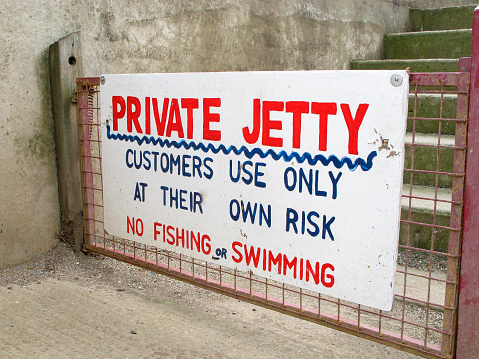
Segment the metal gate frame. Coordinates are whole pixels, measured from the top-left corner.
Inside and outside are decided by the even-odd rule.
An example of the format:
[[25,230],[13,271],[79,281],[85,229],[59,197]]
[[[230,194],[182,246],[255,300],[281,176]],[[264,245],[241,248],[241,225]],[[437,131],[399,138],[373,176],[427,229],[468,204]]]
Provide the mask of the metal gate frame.
[[467,65],[464,70],[470,71],[469,118],[467,132],[467,148],[464,207],[462,242],[462,249],[459,302],[456,358],[474,358],[479,352],[479,251],[479,138],[479,28],[479,8],[475,8],[473,19],[473,35],[471,51],[471,64],[468,70]]
[[[100,77],[77,79],[78,114],[81,140],[84,234],[84,250],[101,254],[138,266],[211,290],[293,316],[426,357],[435,358],[472,358],[479,350],[479,313],[477,306],[479,302],[479,260],[479,250],[476,237],[479,225],[479,161],[479,36],[473,36],[472,59],[460,59],[460,73],[412,73],[410,77],[411,91],[414,101],[408,120],[412,137],[405,145],[410,151],[410,165],[404,171],[409,183],[404,185],[401,225],[406,235],[406,242],[399,245],[404,262],[397,272],[402,280],[402,290],[396,293],[393,312],[386,312],[348,302],[238,271],[124,239],[108,236],[103,228],[102,165],[99,113],[99,95]],[[441,99],[437,117],[421,117],[419,111],[421,94],[433,95]],[[438,124],[437,143],[425,144],[416,139],[420,137],[416,124],[432,121]],[[417,168],[414,164],[415,152],[427,147],[436,152],[436,169]],[[419,175],[435,176],[436,183],[430,196],[413,193],[414,178]],[[417,201],[429,201],[432,208],[432,221],[416,219],[412,205]],[[414,231],[418,226],[431,232],[430,248],[419,248],[414,241]],[[442,117],[445,110],[445,97],[457,94],[457,112],[454,118]],[[450,199],[441,197],[439,178],[452,177],[452,193]],[[418,254],[429,260],[428,270],[418,273],[411,265],[412,258]],[[455,126],[454,145],[443,144],[441,130],[447,124]],[[444,151],[453,151],[454,167],[452,172],[442,169],[440,157]],[[445,287],[444,303],[435,303],[431,297],[432,284]],[[448,233],[448,249],[446,254],[436,249],[438,232]],[[426,298],[412,295],[409,289],[413,280],[422,281]],[[433,262],[441,259],[448,262],[445,279],[433,270]],[[450,224],[439,222],[439,207],[445,205],[451,208]],[[479,12],[474,13],[474,29],[479,29]],[[420,310],[421,316],[411,317],[411,308]],[[441,318],[442,327],[437,327],[433,317]]]

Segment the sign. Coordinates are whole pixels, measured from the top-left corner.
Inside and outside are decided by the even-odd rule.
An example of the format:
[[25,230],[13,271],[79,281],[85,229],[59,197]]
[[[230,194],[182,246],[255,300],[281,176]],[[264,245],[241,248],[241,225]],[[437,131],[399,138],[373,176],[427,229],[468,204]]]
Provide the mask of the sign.
[[262,276],[382,310],[391,310],[393,301],[398,239],[408,93],[408,73],[404,71],[305,71],[301,72],[253,72],[105,75],[100,91],[101,97],[104,215],[105,230],[110,234]]

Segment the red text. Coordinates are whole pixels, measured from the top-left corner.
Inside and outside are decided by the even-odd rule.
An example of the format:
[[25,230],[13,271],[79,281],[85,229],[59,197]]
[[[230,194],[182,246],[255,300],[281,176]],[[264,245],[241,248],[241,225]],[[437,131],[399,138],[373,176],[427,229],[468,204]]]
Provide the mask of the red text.
[[335,267],[329,263],[323,263],[321,266],[319,262],[312,263],[310,260],[296,257],[288,258],[286,254],[280,253],[276,254],[269,250],[247,245],[237,241],[232,243],[232,249],[235,254],[231,257],[235,263],[239,263],[243,262],[247,265],[262,269],[263,271],[276,272],[280,275],[286,276],[287,275],[291,276],[295,279],[304,280],[307,282],[312,281],[317,285],[321,284],[325,287],[329,288],[334,285],[335,279],[332,273]]
[[[326,151],[328,139],[328,121],[331,116],[337,115],[338,109],[337,103],[294,101],[262,101],[259,99],[253,99],[253,123],[251,131],[248,127],[243,127],[243,137],[247,143],[253,144],[259,141],[261,133],[261,144],[265,146],[278,147],[283,147],[283,137],[272,137],[271,130],[282,130],[282,121],[271,119],[272,112],[284,112],[291,113],[291,117],[293,122],[292,137],[292,142],[293,148],[300,148],[301,144],[301,135],[302,115],[307,114],[313,114],[318,115],[319,130],[318,147],[319,151]],[[348,147],[348,153],[358,155],[358,132],[368,108],[369,104],[360,104],[354,116],[352,116],[349,104],[340,104],[340,109],[347,126],[349,136]]]
[[172,246],[180,247],[208,255],[211,253],[210,237],[206,234],[203,234],[189,230],[155,222],[154,225],[154,241],[160,240]]
[[[118,131],[119,125],[119,120],[126,118],[126,131],[130,133],[134,132],[140,134],[151,135],[155,127],[157,136],[162,136],[171,137],[173,133],[179,138],[183,138],[192,139],[194,132],[194,119],[199,116],[200,99],[196,98],[183,98],[179,99],[173,98],[163,98],[161,107],[158,98],[154,98],[146,97],[141,99],[133,96],[127,96],[126,99],[122,96],[112,96],[112,113],[113,131]],[[218,141],[221,140],[221,131],[217,129],[213,129],[215,123],[220,123],[220,114],[215,112],[215,108],[221,107],[221,98],[204,98],[202,101],[202,135],[204,140]]]

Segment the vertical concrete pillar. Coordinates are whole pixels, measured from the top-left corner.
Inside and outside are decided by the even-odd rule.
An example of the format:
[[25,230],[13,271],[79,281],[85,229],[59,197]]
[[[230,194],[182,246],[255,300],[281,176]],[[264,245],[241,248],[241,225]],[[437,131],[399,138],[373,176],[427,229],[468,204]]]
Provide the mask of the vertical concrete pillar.
[[76,88],[76,77],[83,77],[81,51],[80,32],[76,32],[65,37],[51,45],[49,49],[50,59],[50,78],[53,106],[58,176],[58,183],[63,235],[66,241],[70,243],[76,251],[80,251],[83,243],[82,196],[81,185],[80,158],[80,144],[76,105],[73,102],[73,95]]

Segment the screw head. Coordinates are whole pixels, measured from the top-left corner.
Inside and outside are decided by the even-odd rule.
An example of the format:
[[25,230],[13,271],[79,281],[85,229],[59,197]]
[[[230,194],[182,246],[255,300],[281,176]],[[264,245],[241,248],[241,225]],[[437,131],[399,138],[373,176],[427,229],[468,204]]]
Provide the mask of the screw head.
[[103,86],[105,84],[105,80],[106,81],[104,76],[101,76],[100,78],[100,82]]
[[398,74],[393,74],[390,79],[392,85],[396,87],[400,86],[402,84],[403,80],[402,76]]

